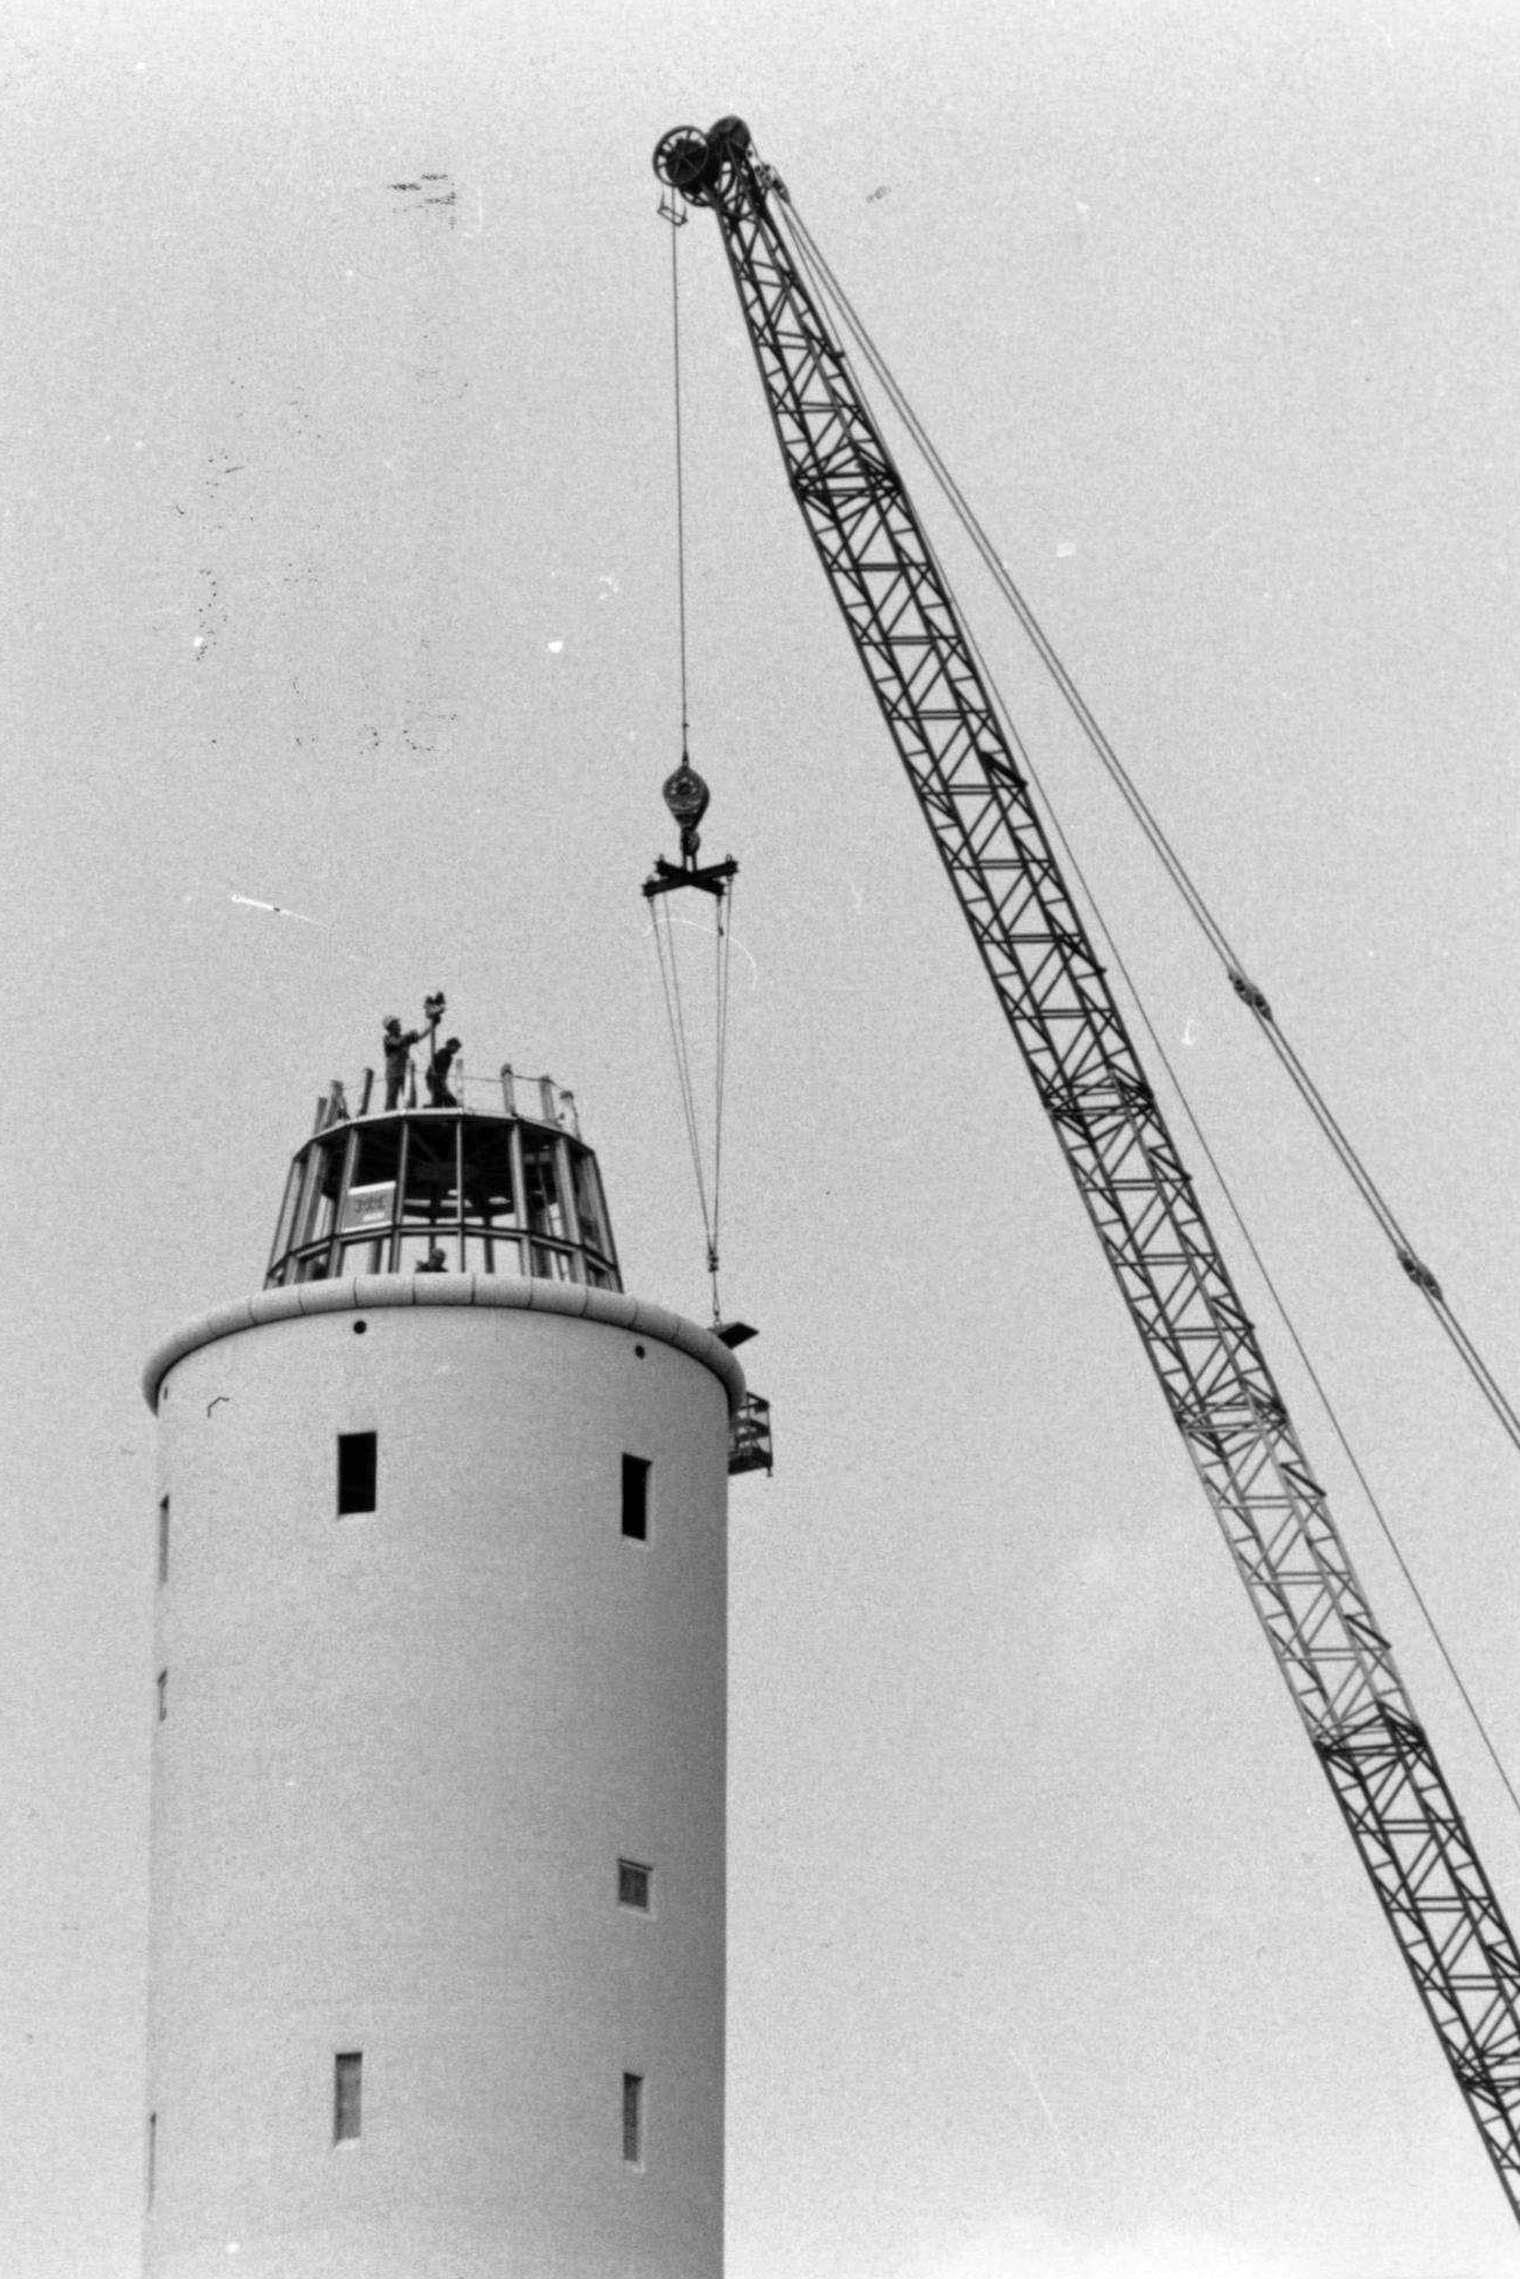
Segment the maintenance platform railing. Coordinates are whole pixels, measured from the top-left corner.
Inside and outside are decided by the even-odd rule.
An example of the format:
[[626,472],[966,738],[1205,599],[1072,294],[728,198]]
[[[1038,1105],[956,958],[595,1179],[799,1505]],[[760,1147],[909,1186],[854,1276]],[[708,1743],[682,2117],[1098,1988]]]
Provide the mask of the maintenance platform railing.
[[[504,1062],[494,1075],[468,1073],[462,1057],[456,1056],[446,1080],[455,1105],[476,1114],[496,1114],[555,1126],[581,1138],[575,1095],[547,1075],[527,1076]],[[365,1068],[350,1100],[347,1085],[336,1077],[317,1103],[313,1134],[319,1133],[329,1125],[387,1112],[384,1106],[385,1090],[373,1068]],[[396,1108],[427,1110],[425,1065],[422,1074],[423,1096],[419,1097],[419,1073],[416,1063],[410,1063]]]

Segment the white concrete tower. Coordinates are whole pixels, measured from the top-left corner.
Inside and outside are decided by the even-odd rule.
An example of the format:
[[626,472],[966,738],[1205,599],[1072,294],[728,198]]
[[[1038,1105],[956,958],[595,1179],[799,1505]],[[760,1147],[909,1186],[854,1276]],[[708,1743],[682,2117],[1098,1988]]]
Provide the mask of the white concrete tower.
[[293,1163],[265,1288],[190,1325],[154,1353],[144,1383],[160,1420],[145,2275],[157,2279],[718,2279],[722,2269],[726,1476],[744,1382],[731,1350],[711,1332],[623,1293],[594,1155],[579,1138],[568,1094],[505,1074],[489,1105],[351,1113],[337,1086]]

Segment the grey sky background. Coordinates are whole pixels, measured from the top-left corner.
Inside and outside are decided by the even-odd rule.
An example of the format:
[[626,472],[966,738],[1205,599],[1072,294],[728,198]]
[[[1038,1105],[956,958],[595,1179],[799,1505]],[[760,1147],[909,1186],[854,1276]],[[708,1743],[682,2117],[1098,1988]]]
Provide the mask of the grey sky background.
[[[1516,11],[1510,4],[14,6],[4,50],[8,892],[0,2268],[17,2279],[129,2279],[137,2267],[150,1668],[151,1424],[135,1379],[150,1344],[185,1318],[257,1285],[284,1172],[318,1091],[373,1058],[378,1019],[444,986],[471,1066],[549,1067],[599,1146],[629,1287],[702,1315],[696,1218],[638,883],[669,834],[657,787],[678,756],[668,246],[648,156],[668,126],[738,109],[777,166],[1081,682],[1460,1311],[1513,1386],[1516,1256]],[[706,844],[743,862],[737,910],[724,1296],[762,1329],[750,1376],[774,1400],[778,1470],[735,1485],[732,1664],[730,2279],[1490,2279],[1518,2270],[1515,2232],[1171,1432],[896,767],[788,498],[714,227],[698,216],[680,244],[688,380],[693,756],[714,787]],[[1288,1098],[908,466],[1047,783],[1509,1765],[1520,1767],[1513,1458]],[[1316,1460],[1512,1918],[1520,1914],[1520,1829],[1270,1321],[1265,1331]],[[388,184],[446,173],[457,202],[429,208]]]

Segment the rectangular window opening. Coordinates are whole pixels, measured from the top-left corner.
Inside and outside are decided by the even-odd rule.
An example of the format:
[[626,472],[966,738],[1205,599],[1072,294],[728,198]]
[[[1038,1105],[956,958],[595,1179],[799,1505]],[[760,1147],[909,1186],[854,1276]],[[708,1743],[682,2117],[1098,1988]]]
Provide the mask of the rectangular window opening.
[[648,1533],[648,1517],[650,1461],[626,1452],[622,1457],[621,1533],[626,1537],[645,1541]]
[[157,1579],[160,1584],[167,1583],[169,1572],[170,1509],[170,1498],[166,1495],[160,1499],[158,1507],[157,1558]]
[[621,1857],[618,1862],[618,1901],[622,1906],[648,1912],[651,1904],[651,1870],[647,1865]]
[[376,1509],[377,1454],[377,1434],[372,1431],[338,1435],[337,1508],[339,1516],[372,1512]]
[[166,1668],[159,1672],[156,1681],[156,1715],[158,1724],[167,1720],[167,1702],[168,1672]]
[[360,2137],[362,2122],[362,2052],[344,2052],[335,2054],[334,2064],[333,2142],[337,2143],[355,2141]]
[[622,2078],[622,2124],[623,2158],[626,2165],[640,2168],[643,2164],[643,2102],[644,2076],[625,2072]]

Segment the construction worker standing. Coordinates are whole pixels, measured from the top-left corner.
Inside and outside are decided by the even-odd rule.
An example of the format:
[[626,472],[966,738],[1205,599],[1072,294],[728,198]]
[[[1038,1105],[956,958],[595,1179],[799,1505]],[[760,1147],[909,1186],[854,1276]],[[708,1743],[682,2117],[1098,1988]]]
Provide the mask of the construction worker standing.
[[426,1072],[430,1106],[444,1108],[455,1107],[459,1104],[449,1087],[448,1078],[453,1061],[460,1049],[460,1039],[452,1037],[435,1051]]
[[388,1113],[399,1106],[408,1071],[410,1048],[421,1040],[424,1031],[403,1031],[398,1017],[390,1016],[383,1023],[383,1047],[385,1066],[386,1092],[385,1106]]

